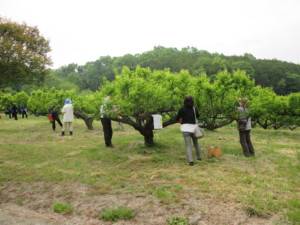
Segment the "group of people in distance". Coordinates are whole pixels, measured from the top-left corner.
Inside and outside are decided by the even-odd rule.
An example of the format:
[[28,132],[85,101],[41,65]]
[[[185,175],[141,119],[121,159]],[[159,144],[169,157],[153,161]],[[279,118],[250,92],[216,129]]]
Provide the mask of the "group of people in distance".
[[26,117],[27,118],[28,118],[27,109],[26,107],[22,105],[18,107],[17,104],[13,104],[12,107],[8,107],[5,112],[5,114],[9,116],[10,119],[15,118],[13,119],[18,120],[18,113],[22,115],[22,118]]
[[[176,118],[177,121],[180,121],[181,125],[181,130],[185,143],[187,156],[189,161],[189,165],[193,166],[194,164],[192,153],[192,148],[191,141],[192,139],[196,152],[197,160],[201,160],[201,149],[199,145],[198,140],[194,134],[195,127],[198,126],[196,122],[196,118],[199,118],[199,114],[198,110],[194,105],[194,101],[192,96],[186,95],[184,98],[184,102],[182,107],[178,111]],[[246,104],[250,101],[246,98],[238,98],[239,107],[236,108],[239,113],[239,117],[237,120],[246,120],[246,125],[245,129],[239,131],[240,142],[243,149],[243,153],[245,157],[255,156],[254,149],[251,140],[250,136],[251,126],[251,117],[246,116],[249,109]]]
[[[68,97],[66,100],[65,98],[65,103],[61,111],[63,115],[63,124],[60,120],[59,115],[60,108],[56,106],[50,106],[49,110],[49,114],[48,114],[50,122],[52,123],[52,128],[54,132],[56,129],[56,122],[62,127],[62,131],[61,136],[65,136],[66,132],[65,134],[66,129],[68,129],[71,137],[73,134],[73,128],[74,112],[72,104],[72,102]],[[112,140],[113,132],[112,128],[111,121],[107,116],[110,112],[112,107],[110,104],[110,96],[107,96],[103,101],[101,106],[100,107],[100,114],[101,122],[103,127],[105,144],[106,144],[106,147],[113,147]],[[118,111],[118,106],[113,106],[114,110],[113,110],[116,114]],[[119,124],[120,129],[124,129],[123,125]],[[121,119],[121,116],[117,114],[117,118]]]

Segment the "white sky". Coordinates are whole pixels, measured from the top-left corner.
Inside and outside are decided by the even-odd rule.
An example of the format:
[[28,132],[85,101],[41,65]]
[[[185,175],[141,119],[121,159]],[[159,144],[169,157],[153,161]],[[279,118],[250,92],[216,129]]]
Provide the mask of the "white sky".
[[245,53],[252,53],[256,58],[271,59],[277,59],[300,64],[300,0],[47,0],[0,0],[0,16],[5,17],[20,23],[24,22],[31,26],[37,26],[44,37],[49,40],[52,49],[51,54],[54,69],[72,63],[83,65],[89,61],[95,61],[101,56],[122,56],[126,54],[136,54],[151,50],[155,46],[174,47],[180,49],[188,46],[195,47],[199,50],[206,50],[212,53],[216,52],[228,55],[241,55]]

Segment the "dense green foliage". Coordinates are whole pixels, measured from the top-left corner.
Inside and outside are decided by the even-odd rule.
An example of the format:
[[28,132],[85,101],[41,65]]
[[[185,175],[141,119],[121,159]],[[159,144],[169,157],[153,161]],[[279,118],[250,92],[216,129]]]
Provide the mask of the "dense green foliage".
[[[1,93],[0,105],[3,110],[14,103],[18,105],[24,105],[28,107],[30,111],[36,115],[46,115],[50,106],[54,105],[60,108],[63,106],[65,98],[72,99],[75,110],[75,115],[80,118],[84,119],[89,129],[93,129],[92,124],[94,119],[99,119],[99,109],[102,102],[106,96],[111,96],[111,106],[118,105],[119,109],[118,114],[122,117],[118,119],[113,107],[107,116],[113,120],[125,123],[133,127],[142,134],[146,145],[150,146],[154,145],[154,137],[153,114],[161,114],[163,118],[163,128],[178,122],[174,119],[178,110],[182,105],[183,98],[187,94],[194,96],[195,104],[198,108],[200,112],[200,121],[203,127],[212,130],[222,127],[233,122],[237,117],[237,98],[246,97],[250,100],[249,106],[250,108],[249,114],[252,118],[253,124],[258,124],[264,128],[272,127],[277,129],[283,126],[293,128],[300,125],[300,93],[294,93],[287,96],[278,96],[272,89],[259,86],[255,86],[255,82],[243,71],[239,71],[230,72],[226,70],[220,72],[215,75],[213,79],[209,77],[204,73],[198,76],[192,76],[187,70],[183,70],[178,73],[173,73],[166,69],[153,71],[148,68],[137,67],[136,70],[131,70],[127,67],[124,67],[121,73],[117,75],[113,81],[104,80],[104,84],[100,87],[99,91],[93,93],[79,94],[74,90],[57,90],[56,88],[33,91],[28,95],[24,92],[20,92],[14,95]],[[135,119],[143,119],[145,123],[141,126]]]
[[[83,90],[88,89],[96,91],[100,85],[104,83],[104,78],[111,81],[115,79],[115,74],[121,72],[123,67],[125,66],[134,71],[138,65],[144,68],[148,67],[152,70],[163,70],[167,68],[172,72],[178,73],[182,70],[188,70],[192,76],[197,76],[205,73],[209,78],[214,79],[216,74],[225,69],[230,72],[239,70],[243,70],[255,80],[255,84],[264,87],[272,87],[277,94],[284,95],[300,91],[300,65],[277,60],[257,59],[253,56],[247,53],[242,56],[226,56],[222,54],[215,53],[211,53],[191,47],[187,47],[180,50],[173,48],[167,48],[159,46],[150,51],[134,55],[129,54],[119,57],[104,56],[93,62],[89,62],[84,65],[70,64],[53,71],[52,74],[66,82],[61,89],[66,89],[71,83],[77,86],[78,90]],[[62,84],[52,84],[56,87],[60,87]]]
[[0,17],[0,75],[1,79],[0,88],[12,87],[16,90],[20,90],[21,86],[25,84],[42,84],[46,75],[50,72],[47,66],[51,65],[51,60],[47,55],[50,50],[49,41],[42,36],[41,36],[37,27],[31,27],[25,24],[19,24]]
[[39,90],[31,92],[27,105],[31,112],[32,112],[37,115],[41,115],[46,114],[51,106],[56,106],[62,108],[63,105],[66,98],[71,98],[72,100],[75,95],[75,91],[60,91],[53,88],[49,90],[50,91],[44,90],[45,91]]

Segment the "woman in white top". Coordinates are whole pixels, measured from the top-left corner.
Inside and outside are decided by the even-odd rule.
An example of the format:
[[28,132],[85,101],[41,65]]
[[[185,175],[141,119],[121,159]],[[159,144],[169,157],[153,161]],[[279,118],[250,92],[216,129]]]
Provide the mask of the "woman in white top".
[[61,137],[65,135],[65,129],[68,127],[71,137],[73,133],[73,124],[72,124],[74,119],[73,110],[72,102],[68,97],[65,101],[65,105],[63,107],[61,113],[62,111],[63,117],[63,124]]

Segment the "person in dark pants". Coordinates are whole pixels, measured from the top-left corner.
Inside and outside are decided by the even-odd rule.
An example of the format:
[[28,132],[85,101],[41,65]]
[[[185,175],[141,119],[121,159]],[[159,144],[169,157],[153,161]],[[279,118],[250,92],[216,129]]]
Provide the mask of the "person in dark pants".
[[22,116],[23,119],[24,117],[25,115],[27,119],[28,117],[27,112],[27,108],[26,107],[22,105],[21,107],[20,105],[20,109]]
[[112,128],[111,120],[107,118],[101,118],[101,122],[103,127],[104,134],[104,138],[106,146],[107,147],[111,147],[111,148],[113,147],[112,140],[113,133]]
[[110,147],[113,148],[112,139],[113,133],[111,121],[107,116],[112,109],[111,105],[110,104],[110,96],[107,96],[103,101],[101,106],[100,107],[100,114],[102,126],[103,126],[104,138],[106,146],[106,147]]
[[18,120],[17,116],[18,112],[18,108],[15,103],[14,105],[13,103],[12,110],[12,117],[16,119],[14,120]]
[[251,140],[250,136],[250,132],[252,128],[251,123],[251,117],[247,117],[247,111],[250,109],[246,107],[249,102],[249,101],[246,97],[244,98],[238,98],[239,107],[237,109],[239,113],[239,120],[246,120],[247,123],[245,129],[243,130],[239,130],[239,132],[240,142],[243,149],[243,153],[245,157],[248,157],[255,156],[254,149]]
[[51,106],[49,110],[49,112],[52,116],[52,122],[51,120],[52,126],[53,131],[55,131],[56,127],[56,121],[62,128],[62,122],[60,120],[58,112],[59,111],[59,107],[55,106]]

